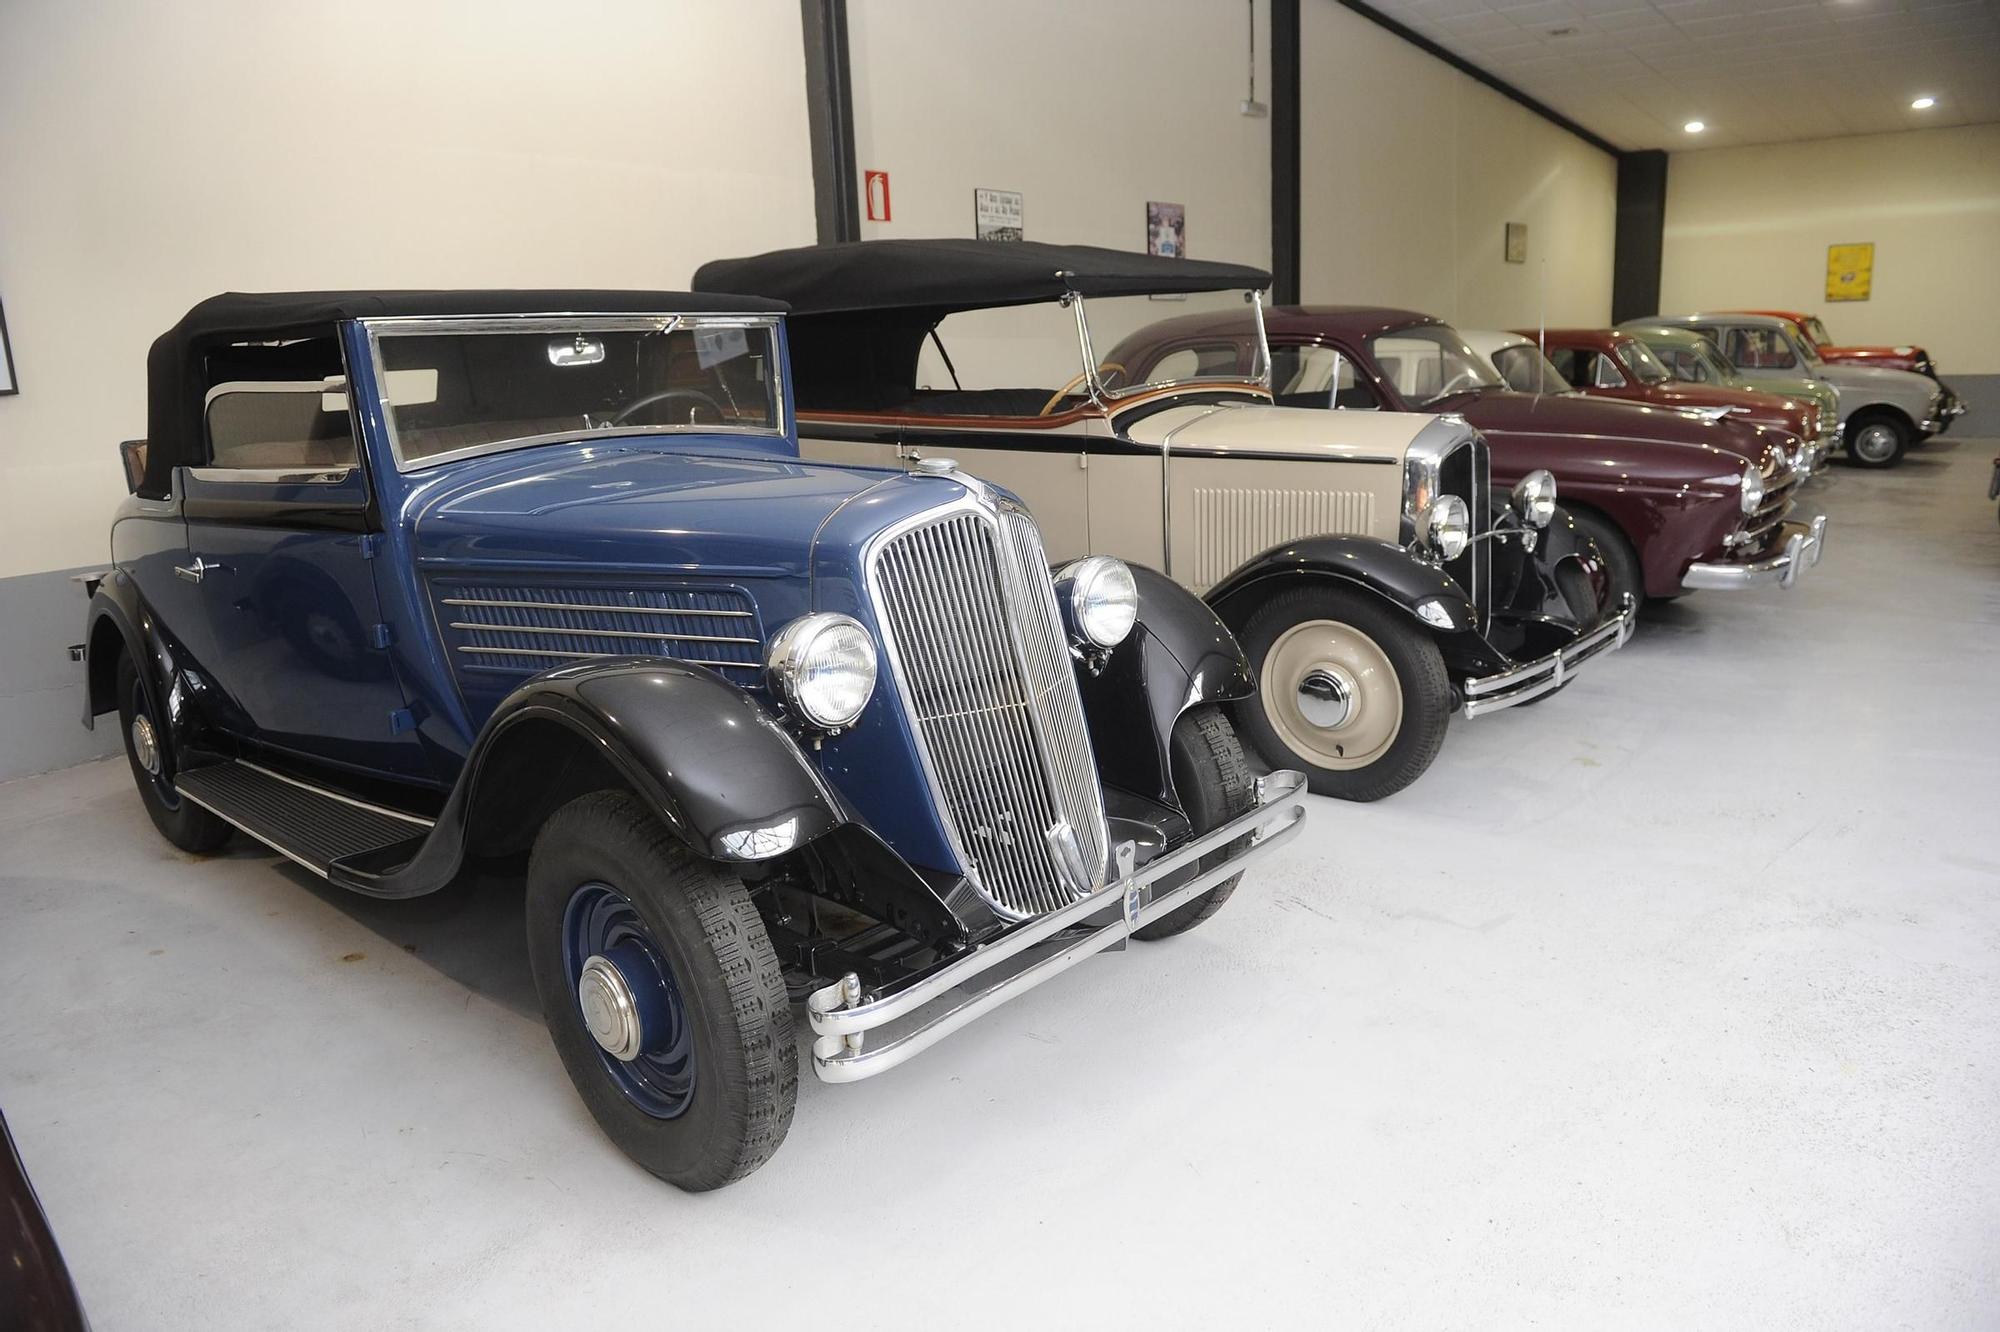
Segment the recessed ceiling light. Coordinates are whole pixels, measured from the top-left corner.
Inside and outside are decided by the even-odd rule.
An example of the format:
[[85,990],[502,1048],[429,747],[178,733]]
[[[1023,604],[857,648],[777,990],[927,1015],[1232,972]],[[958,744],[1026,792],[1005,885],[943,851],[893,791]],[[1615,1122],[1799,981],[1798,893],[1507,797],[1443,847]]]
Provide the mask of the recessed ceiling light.
[[1921,110],[1926,110],[1936,106],[1936,98],[1927,95],[1916,98],[1910,105],[1912,109]]
[[1702,133],[1706,127],[1704,122],[1699,120],[1691,120],[1684,125],[1684,131],[1691,134]]
[[1570,36],[1575,34],[1577,30],[1574,26],[1564,26],[1550,29],[1547,35],[1558,38]]

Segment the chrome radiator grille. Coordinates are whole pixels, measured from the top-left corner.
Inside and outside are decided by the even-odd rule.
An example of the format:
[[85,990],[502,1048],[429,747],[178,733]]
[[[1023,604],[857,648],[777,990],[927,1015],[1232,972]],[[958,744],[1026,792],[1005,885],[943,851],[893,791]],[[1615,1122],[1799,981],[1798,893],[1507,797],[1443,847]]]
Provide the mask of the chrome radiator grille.
[[731,587],[628,589],[587,586],[544,586],[441,582],[433,587],[438,619],[458,670],[526,675],[575,661],[627,655],[658,655],[713,667],[755,672],[761,669],[761,638],[753,606],[741,592]]
[[1091,893],[1105,881],[1108,844],[1101,790],[1043,548],[1033,521],[1008,509],[996,514],[981,506],[958,506],[891,537],[874,552],[869,571],[891,667],[916,723],[918,743],[967,872],[994,909],[1015,918],[1045,913]]
[[[1487,532],[1493,523],[1489,447],[1482,438],[1469,440],[1445,456],[1440,466],[1439,493],[1462,496],[1468,506],[1471,532],[1475,535]],[[1491,609],[1491,584],[1490,555],[1484,542],[1473,540],[1459,558],[1446,564],[1445,570],[1467,591],[1485,624]]]

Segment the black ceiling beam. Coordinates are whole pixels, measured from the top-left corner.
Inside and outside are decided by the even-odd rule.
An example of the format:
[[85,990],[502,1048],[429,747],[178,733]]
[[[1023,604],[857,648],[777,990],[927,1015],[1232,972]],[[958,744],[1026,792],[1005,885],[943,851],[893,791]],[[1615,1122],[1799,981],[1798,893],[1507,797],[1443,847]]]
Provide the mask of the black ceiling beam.
[[1271,141],[1271,202],[1273,297],[1275,304],[1298,304],[1301,299],[1301,105],[1300,0],[1270,0],[1270,35],[1272,78]]
[[1617,157],[1622,152],[1616,146],[1519,89],[1416,32],[1361,0],[1337,0],[1346,8],[1371,21],[1471,78],[1606,153]]
[[817,241],[822,244],[860,239],[859,195],[855,159],[852,92],[846,0],[801,0],[809,135],[814,186]]

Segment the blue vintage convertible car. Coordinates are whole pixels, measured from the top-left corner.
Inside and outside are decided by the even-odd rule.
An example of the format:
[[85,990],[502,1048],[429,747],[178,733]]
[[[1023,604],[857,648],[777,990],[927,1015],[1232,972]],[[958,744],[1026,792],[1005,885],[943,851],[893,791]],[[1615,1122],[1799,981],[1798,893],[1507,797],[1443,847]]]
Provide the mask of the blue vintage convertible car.
[[798,1080],[791,999],[804,998],[817,1074],[838,1083],[876,1074],[1097,951],[1183,931],[1215,911],[1252,860],[1294,834],[1304,813],[1299,774],[1251,775],[1222,706],[1253,688],[1235,640],[1200,602],[1154,572],[1094,556],[1050,573],[1037,525],[1015,499],[933,458],[908,471],[804,463],[797,452],[781,306],[753,299],[647,291],[226,294],[199,304],[151,349],[148,439],[123,446],[130,494],[112,525],[113,566],[91,587],[86,721],[116,712],[144,806],[168,841],[201,853],[242,830],[342,888],[390,899],[440,890],[472,859],[514,870],[525,884],[529,957],[553,1039],[581,1095],[608,1136],[656,1175],[693,1190],[738,1179],[770,1157],[790,1124]]

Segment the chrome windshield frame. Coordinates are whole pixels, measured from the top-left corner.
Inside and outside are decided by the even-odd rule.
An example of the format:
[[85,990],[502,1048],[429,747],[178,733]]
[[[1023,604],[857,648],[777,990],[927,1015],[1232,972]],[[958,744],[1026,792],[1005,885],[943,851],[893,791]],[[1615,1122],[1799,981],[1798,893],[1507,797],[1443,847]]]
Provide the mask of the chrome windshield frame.
[[1061,298],[1060,303],[1073,311],[1084,369],[1083,380],[1090,401],[1101,408],[1107,408],[1118,400],[1164,389],[1243,386],[1247,384],[1270,391],[1272,359],[1265,321],[1261,289],[1247,289],[1244,294],[1245,302],[1251,306],[1257,359],[1248,378],[1236,375],[1206,376],[1170,380],[1148,381],[1113,390],[1101,378],[1088,325],[1085,297],[1072,291]]
[[[358,321],[366,338],[376,397],[373,407],[379,413],[396,471],[406,474],[469,458],[559,441],[595,442],[601,439],[640,436],[708,435],[786,438],[791,425],[788,413],[785,357],[780,354],[782,316],[689,312],[649,314],[557,313],[522,315],[366,317]],[[522,436],[407,459],[390,397],[388,373],[382,355],[383,337],[423,335],[522,333],[649,332],[726,328],[761,329],[769,334],[773,425],[758,427],[720,424],[618,427],[604,430],[585,428]]]

